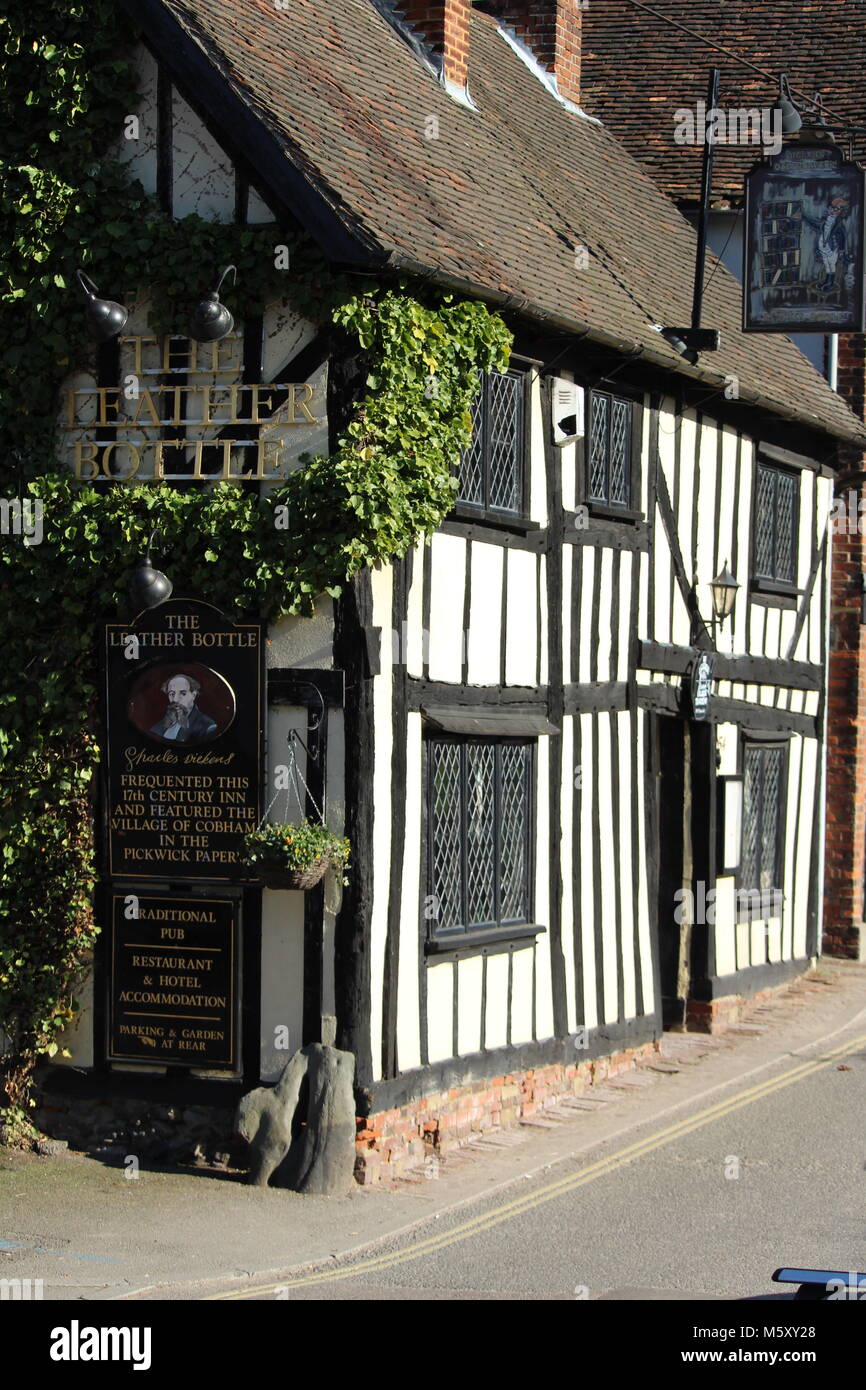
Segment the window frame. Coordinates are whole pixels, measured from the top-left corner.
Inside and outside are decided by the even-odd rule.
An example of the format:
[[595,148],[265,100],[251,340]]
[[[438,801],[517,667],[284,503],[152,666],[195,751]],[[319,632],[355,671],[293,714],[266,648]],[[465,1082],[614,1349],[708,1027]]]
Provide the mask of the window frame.
[[[424,915],[424,954],[435,957],[471,951],[486,954],[509,949],[520,944],[530,946],[545,928],[535,922],[538,736],[520,735],[505,736],[451,733],[431,728],[425,732],[423,743],[423,796],[422,819],[425,903],[435,897],[434,858],[435,825],[433,776],[434,770],[433,746],[437,744],[451,744],[463,748],[469,745],[520,745],[528,750],[525,802],[524,883],[526,899],[526,920],[501,922],[501,899],[494,903],[496,920],[488,924],[460,924],[439,928],[436,919]],[[465,756],[461,756],[460,778],[461,794],[459,835],[460,839],[462,915],[467,915],[465,904],[469,888],[467,848],[468,843],[465,792],[467,777]],[[494,844],[499,842],[500,821],[501,767],[497,758],[494,785]],[[494,871],[494,895],[500,892],[500,874],[497,867]]]
[[[485,500],[483,506],[456,496],[452,519],[520,530],[532,529],[529,512],[530,496],[531,452],[531,363],[512,355],[505,373],[482,372],[484,395],[482,427],[485,436],[482,446],[482,486]],[[521,413],[519,448],[518,510],[514,512],[489,506],[490,487],[489,420],[489,383],[492,376],[507,375],[520,379],[522,389],[519,394]],[[462,453],[456,472],[459,487],[463,458]]]
[[[634,525],[645,518],[641,508],[643,432],[645,403],[643,393],[613,381],[601,380],[583,386],[585,433],[577,442],[576,457],[576,500],[587,507],[590,514],[604,520],[622,522]],[[591,497],[589,472],[591,452],[592,426],[592,398],[594,394],[607,396],[612,401],[617,400],[629,405],[630,415],[627,436],[629,442],[628,479],[629,503],[625,505]]]
[[[740,862],[735,873],[736,897],[736,919],[738,923],[765,920],[784,913],[784,891],[788,790],[790,755],[790,736],[769,735],[755,731],[741,730],[737,775],[743,781],[740,851]],[[770,889],[761,890],[760,885],[746,884],[744,880],[745,835],[747,814],[746,794],[746,755],[748,750],[777,751],[782,753],[778,795],[778,815],[775,854],[774,879],[778,880]],[[764,891],[779,895],[780,913],[769,913],[764,916],[756,916],[749,903],[744,901],[743,894]]]
[[[800,486],[801,472],[793,468],[788,468],[758,453],[755,458],[752,486],[750,530],[749,579],[750,589],[756,596],[765,595],[787,596],[794,599],[802,592],[797,583],[799,558],[800,521]],[[756,530],[759,474],[761,469],[791,478],[793,486],[792,517],[792,538],[793,572],[791,580],[781,580],[774,576],[762,576],[757,573],[757,534]],[[776,520],[774,516],[773,547],[774,553],[773,566],[775,570]]]

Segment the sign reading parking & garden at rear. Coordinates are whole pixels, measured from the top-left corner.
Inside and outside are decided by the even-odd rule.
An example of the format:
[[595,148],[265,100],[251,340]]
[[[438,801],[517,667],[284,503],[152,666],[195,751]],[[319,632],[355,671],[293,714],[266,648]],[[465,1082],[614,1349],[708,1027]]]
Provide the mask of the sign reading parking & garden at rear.
[[131,624],[108,623],[105,628],[106,803],[108,872],[110,877],[229,882],[244,876],[239,859],[242,836],[256,827],[261,817],[263,634],[259,622],[233,623],[211,605],[191,600],[170,600],[142,614]]

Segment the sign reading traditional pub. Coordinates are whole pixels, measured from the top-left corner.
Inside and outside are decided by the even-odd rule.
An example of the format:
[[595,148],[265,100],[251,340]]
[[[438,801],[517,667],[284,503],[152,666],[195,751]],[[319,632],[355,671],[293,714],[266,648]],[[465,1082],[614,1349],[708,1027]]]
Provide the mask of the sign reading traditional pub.
[[765,163],[755,166],[746,177],[746,227],[744,243],[744,331],[825,334],[864,330],[864,169],[843,159],[841,152],[832,146],[790,145]]
[[132,892],[112,894],[111,919],[111,961],[109,1059],[143,1061],[154,1064],[237,1070],[238,966],[238,901],[227,898],[161,895],[141,896]]
[[110,877],[229,882],[244,876],[239,859],[242,835],[255,828],[261,817],[263,634],[259,622],[233,623],[211,605],[191,600],[170,600],[141,615],[130,625],[108,623],[105,629],[107,752],[106,793],[108,873]]

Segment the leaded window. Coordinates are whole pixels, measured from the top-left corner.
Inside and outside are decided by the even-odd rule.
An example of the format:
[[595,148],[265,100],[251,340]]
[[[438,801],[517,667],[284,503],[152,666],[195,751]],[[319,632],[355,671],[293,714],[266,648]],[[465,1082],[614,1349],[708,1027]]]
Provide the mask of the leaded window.
[[435,936],[531,922],[531,830],[532,743],[525,741],[451,737],[430,739],[428,746],[428,837],[429,887],[434,909],[431,919]]
[[471,443],[462,456],[459,474],[458,504],[485,511],[519,515],[523,512],[524,477],[524,411],[525,377],[521,372],[511,370],[505,373],[479,373],[478,390],[471,407],[473,423]]
[[755,577],[784,584],[793,584],[795,580],[796,534],[796,477],[785,470],[758,464],[755,497],[754,538],[754,555]]
[[587,461],[587,500],[627,509],[631,502],[631,485],[632,401],[602,391],[592,390],[589,394],[589,423]]
[[755,744],[745,744],[744,752],[743,837],[740,876],[741,889],[751,892],[778,889],[781,885],[782,853],[782,791],[786,749],[778,745],[763,746]]

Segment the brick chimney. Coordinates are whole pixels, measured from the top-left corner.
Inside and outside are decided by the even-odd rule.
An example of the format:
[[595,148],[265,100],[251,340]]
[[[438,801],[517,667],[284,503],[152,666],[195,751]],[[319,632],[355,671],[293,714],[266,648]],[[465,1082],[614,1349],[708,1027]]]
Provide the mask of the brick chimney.
[[559,94],[578,105],[580,94],[581,58],[581,11],[586,0],[491,0],[480,6],[512,29],[531,51],[539,64],[555,77]]
[[465,88],[467,84],[469,53],[469,38],[472,6],[470,0],[400,0],[399,7],[409,24],[422,36],[430,48],[443,59],[445,80],[460,88]]

